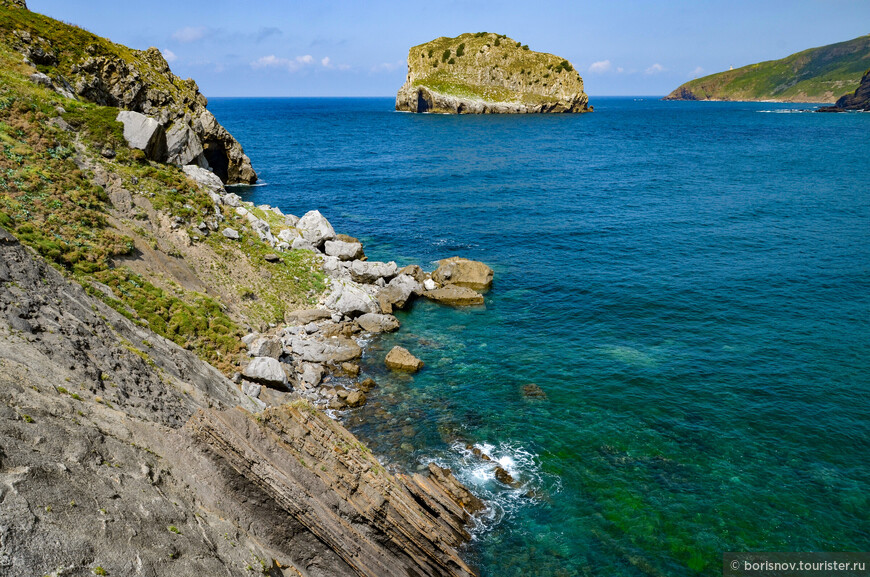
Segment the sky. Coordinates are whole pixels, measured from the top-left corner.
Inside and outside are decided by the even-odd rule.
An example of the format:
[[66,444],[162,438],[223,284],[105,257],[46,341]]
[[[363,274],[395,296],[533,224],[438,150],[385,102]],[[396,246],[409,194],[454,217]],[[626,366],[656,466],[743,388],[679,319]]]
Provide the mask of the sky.
[[404,81],[408,48],[435,38],[479,31],[502,33],[535,49],[568,59],[582,75],[589,96],[628,95],[664,95],[689,79],[760,61],[780,58],[802,50],[870,34],[870,0],[608,0],[560,2],[543,0],[443,0],[437,3],[307,0],[150,0],[144,3],[119,0],[28,0],[29,9],[79,26],[133,48],[159,47],[178,76],[195,78],[205,96],[393,96]]

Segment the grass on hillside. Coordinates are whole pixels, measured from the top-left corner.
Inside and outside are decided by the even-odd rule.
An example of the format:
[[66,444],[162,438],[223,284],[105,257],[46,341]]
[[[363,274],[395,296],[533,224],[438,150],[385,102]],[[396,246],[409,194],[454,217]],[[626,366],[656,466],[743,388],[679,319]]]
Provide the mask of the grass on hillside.
[[[213,214],[214,206],[208,194],[198,189],[178,167],[149,162],[140,151],[129,149],[123,138],[122,125],[115,121],[118,109],[67,99],[27,80],[33,69],[22,64],[22,57],[0,42],[0,223],[62,272],[89,288],[91,278],[112,287],[117,301],[91,289],[91,294],[98,296],[126,316],[199,355],[227,373],[232,373],[239,357],[241,329],[217,300],[191,290],[166,290],[153,283],[166,284],[166,279],[148,279],[116,264],[120,257],[136,256],[134,239],[118,233],[110,224],[111,203],[104,188],[95,184],[89,166],[99,165],[121,178],[125,188],[145,196],[155,209],[193,224]],[[282,263],[265,263],[265,254],[272,251],[240,223],[241,242],[228,240],[216,233],[204,239],[222,260],[217,264],[228,268],[243,258],[253,266],[268,269],[270,278],[252,278],[247,286],[235,287],[245,296],[243,309],[255,320],[269,322],[283,320],[285,310],[314,303],[326,284],[312,254],[297,250],[281,256]],[[145,229],[134,222],[130,228],[148,242],[156,242]],[[110,148],[116,155],[109,160],[100,154]],[[279,221],[277,215],[262,214],[274,225]],[[59,117],[71,127],[70,131],[60,128]],[[189,237],[197,239],[197,231],[188,229]],[[239,218],[232,212],[225,211],[227,219]]]
[[[409,52],[409,72],[413,85],[427,87],[439,93],[488,101],[523,102],[530,104],[553,102],[559,99],[554,90],[557,84],[570,85],[575,82],[578,89],[582,90],[582,78],[568,61],[551,54],[531,51],[528,47],[505,36],[486,32],[463,34],[455,38],[441,37],[427,43],[412,47]],[[504,78],[509,80],[512,88],[481,82],[479,71],[480,61],[484,54],[486,65],[498,70]]]
[[849,41],[806,50],[781,59],[754,64],[693,80],[681,86],[702,99],[739,100],[803,100],[823,102],[834,101],[841,96],[856,89],[864,72],[870,65],[870,35]]

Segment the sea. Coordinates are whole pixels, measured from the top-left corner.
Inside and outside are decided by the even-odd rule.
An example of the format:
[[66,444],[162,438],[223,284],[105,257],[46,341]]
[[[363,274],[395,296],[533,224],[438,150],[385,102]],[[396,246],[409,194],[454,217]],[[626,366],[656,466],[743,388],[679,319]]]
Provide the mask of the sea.
[[[296,216],[318,208],[339,231],[362,239],[368,258],[435,268],[437,260],[455,255],[483,261],[496,271],[483,307],[455,309],[422,300],[399,314],[400,332],[369,340],[362,372],[378,381],[366,406],[341,418],[390,468],[414,472],[439,463],[491,504],[472,529],[472,539],[461,555],[485,577],[606,575],[611,577],[721,575],[724,551],[869,551],[870,540],[870,114],[814,114],[808,104],[665,102],[656,97],[591,97],[590,115],[425,116],[395,112],[393,99],[211,99],[210,110],[244,146],[261,178],[259,185],[234,189],[247,201],[270,204]],[[416,375],[390,373],[382,361],[392,346],[402,344],[426,363]],[[493,477],[496,462],[516,480],[513,487]]]

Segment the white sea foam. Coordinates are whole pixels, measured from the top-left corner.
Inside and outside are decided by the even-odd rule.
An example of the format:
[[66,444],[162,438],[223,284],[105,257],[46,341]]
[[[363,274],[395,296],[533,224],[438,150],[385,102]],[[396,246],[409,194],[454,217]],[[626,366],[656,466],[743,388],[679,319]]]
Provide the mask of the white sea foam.
[[[487,461],[475,455],[473,450],[458,442],[453,444],[448,451],[433,457],[424,457],[419,460],[423,464],[434,463],[445,468],[449,468],[457,479],[488,504],[488,509],[476,517],[471,533],[475,537],[492,529],[504,518],[512,515],[521,508],[537,506],[541,498],[550,496],[561,491],[561,483],[558,476],[542,472],[539,456],[519,444],[507,441],[496,444],[482,442],[472,447],[489,456],[493,461]],[[518,486],[510,487],[498,481],[495,476],[496,466],[500,466],[516,480]]]

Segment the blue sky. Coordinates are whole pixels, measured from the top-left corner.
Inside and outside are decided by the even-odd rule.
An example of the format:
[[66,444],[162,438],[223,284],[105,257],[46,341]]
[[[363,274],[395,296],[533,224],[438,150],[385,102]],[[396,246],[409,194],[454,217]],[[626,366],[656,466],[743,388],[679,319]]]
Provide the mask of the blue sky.
[[582,75],[589,95],[662,95],[691,78],[758,61],[779,58],[804,49],[870,34],[870,0],[672,0],[600,0],[589,2],[443,0],[439,3],[368,1],[190,0],[151,0],[145,3],[110,0],[27,0],[30,9],[72,23],[135,48],[159,47],[178,76],[195,78],[206,96],[392,96],[403,82],[408,48],[440,36],[454,36],[464,32],[488,31],[506,34],[536,50],[554,53],[570,60]]

